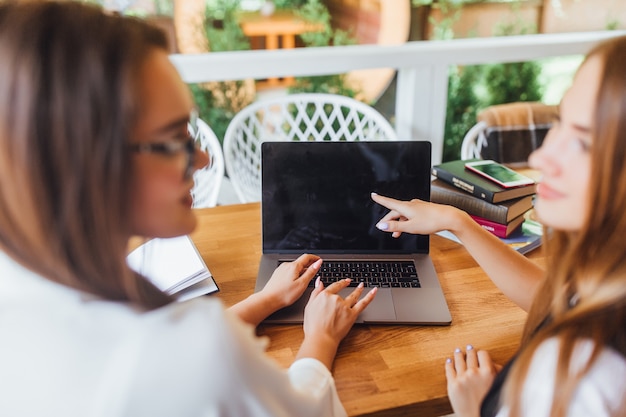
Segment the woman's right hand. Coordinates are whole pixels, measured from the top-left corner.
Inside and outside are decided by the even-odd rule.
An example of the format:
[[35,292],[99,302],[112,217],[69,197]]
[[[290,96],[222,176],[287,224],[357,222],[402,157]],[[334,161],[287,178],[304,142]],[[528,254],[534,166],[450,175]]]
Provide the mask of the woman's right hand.
[[393,237],[398,237],[403,233],[420,234],[425,235],[435,233],[444,230],[452,230],[457,216],[460,211],[455,207],[414,199],[410,201],[404,201],[391,198],[372,193],[371,197],[374,201],[390,210],[376,225],[377,229],[387,232],[391,232]]
[[368,306],[375,296],[377,288],[371,290],[360,299],[363,289],[362,283],[343,299],[338,293],[349,285],[350,280],[346,279],[332,283],[326,289],[318,278],[315,283],[315,287],[305,308],[304,319],[304,329],[305,337],[297,358],[310,357],[318,359],[330,369],[339,344],[348,333],[360,313]]

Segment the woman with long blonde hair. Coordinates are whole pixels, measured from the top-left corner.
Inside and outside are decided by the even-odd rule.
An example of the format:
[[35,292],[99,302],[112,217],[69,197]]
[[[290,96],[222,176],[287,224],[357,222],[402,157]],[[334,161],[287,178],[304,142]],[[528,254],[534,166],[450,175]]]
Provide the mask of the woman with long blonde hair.
[[537,188],[535,212],[546,228],[547,269],[543,271],[532,262],[507,247],[457,208],[419,201],[403,202],[376,195],[371,198],[392,210],[378,224],[379,229],[398,235],[403,232],[425,234],[448,229],[458,236],[475,259],[505,294],[529,313],[520,351],[503,369],[491,361],[489,354],[468,344],[464,349],[458,348],[446,362],[445,367],[450,401],[457,416],[533,416],[626,416],[626,83],[626,36],[600,43],[590,52],[578,71],[560,106],[560,118],[551,129],[542,146],[530,156],[529,165],[543,174]]

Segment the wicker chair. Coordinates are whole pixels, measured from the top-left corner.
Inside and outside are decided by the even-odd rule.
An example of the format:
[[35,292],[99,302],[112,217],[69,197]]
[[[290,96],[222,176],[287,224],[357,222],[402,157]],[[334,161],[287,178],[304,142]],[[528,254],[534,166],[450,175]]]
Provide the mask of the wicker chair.
[[304,93],[284,96],[279,98],[257,101],[243,109],[233,118],[226,131],[224,141],[224,155],[227,174],[238,197],[241,202],[261,201],[260,177],[261,173],[261,143],[265,141],[352,141],[397,140],[396,132],[384,116],[367,104],[351,98],[330,94]]
[[492,159],[505,164],[517,166],[526,165],[529,154],[541,145],[550,127],[558,114],[558,106],[534,102],[517,102],[487,107],[478,114],[477,123],[467,133],[462,141],[461,159]]
[[213,207],[216,206],[219,193],[225,171],[224,158],[221,146],[218,139],[212,129],[202,120],[198,118],[197,123],[198,135],[197,139],[200,149],[208,153],[211,159],[211,165],[198,170],[194,174],[194,180],[195,184],[191,192],[193,199],[193,208]]

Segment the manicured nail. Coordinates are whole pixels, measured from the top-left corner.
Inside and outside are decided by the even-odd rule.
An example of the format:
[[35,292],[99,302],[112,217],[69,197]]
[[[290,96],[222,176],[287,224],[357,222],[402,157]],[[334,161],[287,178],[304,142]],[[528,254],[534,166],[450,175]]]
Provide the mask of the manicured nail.
[[364,284],[363,282],[360,282],[357,287],[358,288],[363,288]]
[[465,349],[469,351],[473,349],[473,346],[470,344],[469,343],[466,347],[467,348]]
[[318,288],[320,284],[320,276],[317,276],[316,280],[315,281],[315,288]]
[[460,348],[456,348],[454,352],[457,353],[461,353],[461,349]]
[[321,260],[323,259],[318,259],[318,260],[314,262],[311,266],[312,267],[316,269],[320,269],[319,268],[321,265],[323,261]]
[[371,196],[375,196],[379,194],[376,193],[374,192],[371,192]]
[[388,230],[389,226],[388,223],[380,222],[382,223],[379,223],[375,226],[380,230]]
[[446,358],[446,363],[448,364],[452,363],[452,359],[450,358]]

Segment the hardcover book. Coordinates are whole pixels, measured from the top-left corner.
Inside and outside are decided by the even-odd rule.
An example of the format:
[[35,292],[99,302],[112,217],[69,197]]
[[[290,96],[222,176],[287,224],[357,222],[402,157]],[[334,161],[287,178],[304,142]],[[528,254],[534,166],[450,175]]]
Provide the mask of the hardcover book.
[[458,160],[446,162],[432,167],[432,174],[436,177],[471,195],[491,203],[496,203],[534,194],[536,190],[536,184],[511,188],[506,188],[502,187],[497,184],[470,171],[465,168],[465,163],[478,160],[476,158],[471,160]]
[[485,229],[492,233],[497,237],[504,238],[508,237],[511,233],[519,228],[524,220],[524,215],[522,214],[511,221],[505,224],[497,223],[481,217],[471,215],[472,219],[478,223]]
[[490,203],[482,199],[478,198],[455,187],[442,180],[436,179],[431,182],[431,201],[437,203],[455,206],[471,215],[480,217],[493,222],[503,224],[507,224],[533,207],[533,195],[529,195],[518,198],[497,203]]
[[[522,223],[522,227],[518,228],[510,235],[506,238],[500,238],[501,241],[513,249],[522,254],[526,254],[541,246],[542,242],[542,235],[531,232],[527,230],[523,227],[524,223]],[[438,235],[461,244],[463,243],[452,233],[446,230],[435,233]]]

